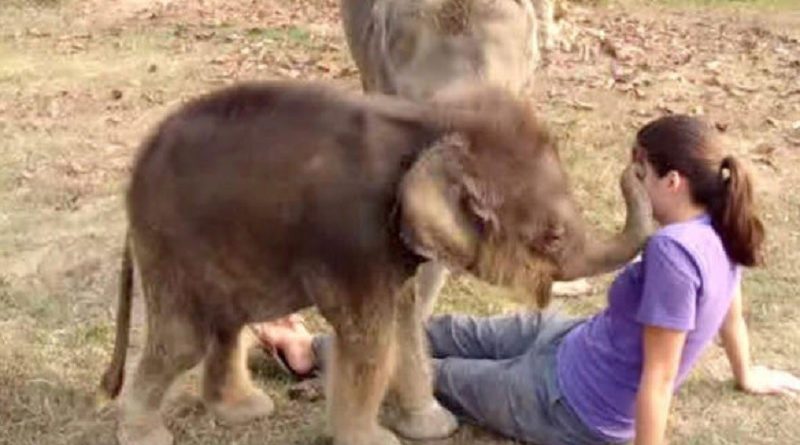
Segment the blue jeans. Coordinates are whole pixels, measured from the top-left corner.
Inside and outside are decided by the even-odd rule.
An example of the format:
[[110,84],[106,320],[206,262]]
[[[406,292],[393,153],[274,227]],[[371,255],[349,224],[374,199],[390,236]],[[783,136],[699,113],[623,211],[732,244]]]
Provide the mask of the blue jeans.
[[[456,415],[466,421],[520,441],[544,445],[597,445],[607,443],[604,439],[584,425],[568,405],[560,390],[556,373],[556,352],[563,337],[583,320],[562,317],[549,312],[533,313],[481,318],[457,315],[446,315],[431,318],[426,325],[435,379],[434,388],[436,398]],[[317,337],[313,343],[317,358],[325,358],[329,341],[328,337]]]

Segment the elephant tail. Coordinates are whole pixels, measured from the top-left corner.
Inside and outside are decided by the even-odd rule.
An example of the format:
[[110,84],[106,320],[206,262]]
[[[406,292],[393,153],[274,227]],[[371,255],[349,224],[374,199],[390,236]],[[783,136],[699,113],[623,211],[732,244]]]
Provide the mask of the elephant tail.
[[124,371],[128,346],[131,317],[133,281],[133,260],[132,256],[130,230],[126,233],[119,276],[119,287],[115,343],[111,362],[102,377],[101,388],[105,395],[113,399],[119,394],[122,388],[124,377]]

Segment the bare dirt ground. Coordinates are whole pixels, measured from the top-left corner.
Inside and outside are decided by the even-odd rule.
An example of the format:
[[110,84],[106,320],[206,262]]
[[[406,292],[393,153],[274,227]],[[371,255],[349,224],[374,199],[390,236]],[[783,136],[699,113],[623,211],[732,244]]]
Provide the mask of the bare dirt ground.
[[[66,0],[0,1],[0,401],[0,444],[113,444],[113,408],[95,404],[95,389],[112,347],[117,268],[125,221],[121,198],[135,149],[154,123],[189,97],[238,80],[278,78],[327,79],[357,90],[357,75],[345,47],[334,0]],[[562,26],[563,46],[539,69],[531,96],[561,141],[562,155],[587,218],[602,229],[615,229],[623,218],[616,180],[636,128],[649,119],[670,112],[706,114],[726,136],[730,150],[751,162],[770,235],[768,267],[747,274],[745,285],[755,360],[800,373],[800,307],[796,300],[800,277],[800,8],[788,2],[781,8],[719,6],[708,9],[671,3],[667,6],[646,6],[642,2],[572,7]],[[800,436],[800,404],[785,398],[754,398],[735,391],[721,350],[713,346],[678,396],[668,432],[673,444],[794,444]],[[322,444],[324,403],[289,399],[288,382],[274,367],[262,362],[257,379],[276,400],[278,410],[272,419],[244,427],[226,427],[207,414],[196,398],[196,376],[190,376],[179,385],[167,408],[168,422],[179,444]],[[438,310],[493,313],[520,308],[497,291],[465,277],[449,283]],[[558,303],[562,310],[584,315],[600,307],[609,277],[599,277],[592,296]],[[500,444],[511,443],[472,428],[464,428],[445,444]]]

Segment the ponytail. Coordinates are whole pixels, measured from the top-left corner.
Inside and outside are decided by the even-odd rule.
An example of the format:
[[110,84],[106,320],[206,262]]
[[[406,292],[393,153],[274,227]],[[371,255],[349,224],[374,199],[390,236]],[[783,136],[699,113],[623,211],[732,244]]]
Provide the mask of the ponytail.
[[764,226],[755,211],[753,189],[748,172],[737,158],[723,155],[721,144],[708,122],[686,115],[670,115],[652,121],[639,130],[636,137],[638,146],[644,149],[647,159],[661,178],[673,169],[688,177],[693,200],[707,208],[712,220],[712,225],[720,237],[730,259],[744,266],[755,266],[763,263],[762,248],[765,237]]
[[710,207],[711,211],[712,224],[719,235],[728,254],[732,260],[745,266],[755,266],[763,263],[762,246],[766,235],[762,221],[755,213],[753,192],[751,180],[747,171],[738,159],[732,156],[726,156],[721,163],[719,171],[719,180],[721,184],[721,195],[719,201]]

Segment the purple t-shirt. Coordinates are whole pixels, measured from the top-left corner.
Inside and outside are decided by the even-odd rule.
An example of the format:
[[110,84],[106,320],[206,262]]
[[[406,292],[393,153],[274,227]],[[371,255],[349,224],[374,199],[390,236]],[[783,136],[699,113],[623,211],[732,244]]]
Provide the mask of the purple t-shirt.
[[690,221],[665,226],[650,238],[639,261],[630,264],[617,276],[608,293],[609,307],[570,332],[559,347],[557,358],[558,381],[567,402],[585,424],[610,441],[627,441],[634,437],[635,401],[643,366],[643,331],[646,324],[688,332],[682,352],[675,389],[684,381],[695,362],[721,326],[740,278],[740,267],[729,258],[707,215]]

